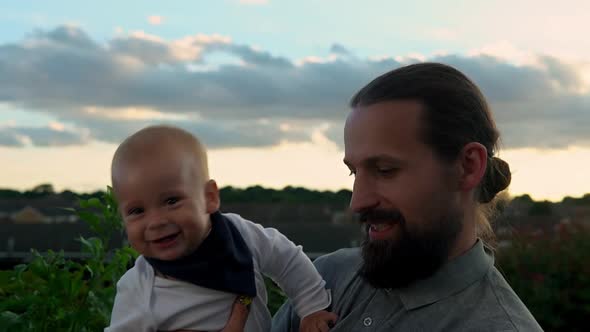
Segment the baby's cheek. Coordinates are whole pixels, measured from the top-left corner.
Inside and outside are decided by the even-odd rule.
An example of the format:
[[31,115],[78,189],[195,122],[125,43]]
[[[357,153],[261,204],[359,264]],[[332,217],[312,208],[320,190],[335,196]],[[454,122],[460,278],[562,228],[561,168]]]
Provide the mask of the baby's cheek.
[[129,244],[133,249],[143,255],[146,248],[145,249],[145,244],[138,240],[133,237],[129,237],[128,235],[128,240]]

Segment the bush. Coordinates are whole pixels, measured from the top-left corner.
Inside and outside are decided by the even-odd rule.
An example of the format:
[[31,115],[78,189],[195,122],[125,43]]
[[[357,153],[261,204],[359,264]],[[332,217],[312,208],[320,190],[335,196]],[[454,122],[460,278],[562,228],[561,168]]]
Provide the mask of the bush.
[[498,254],[498,267],[504,274],[508,282],[526,305],[543,328],[547,331],[578,331],[587,330],[587,319],[590,315],[590,231],[581,227],[560,225],[557,233],[544,236],[524,235],[515,236],[510,247],[501,250]]
[[[56,253],[51,251],[44,254],[32,251],[33,258],[26,264],[17,265],[13,270],[0,272],[0,331],[101,331],[109,324],[111,312],[116,291],[116,283],[136,258],[138,254],[128,246],[114,249],[110,247],[110,240],[115,233],[123,231],[122,223],[110,188],[98,198],[78,199],[79,209],[67,209],[76,213],[81,220],[88,223],[95,236],[90,238],[79,237],[83,253],[88,257],[77,261],[66,259],[63,252]],[[285,294],[268,278],[266,282],[268,290],[268,307],[272,314],[276,312],[285,299]]]
[[115,294],[115,284],[124,273],[129,265],[138,255],[130,248],[109,249],[109,241],[115,232],[122,232],[122,224],[109,187],[107,191],[102,197],[79,201],[80,208],[75,211],[82,220],[88,223],[96,236],[89,238],[80,237],[82,250],[88,257],[79,261],[65,259],[63,252],[49,252],[43,255],[33,251],[33,259],[26,264],[22,264],[9,271],[0,271],[0,313],[0,331],[102,331],[108,324]]
[[[43,255],[33,251],[33,258],[26,264],[22,264],[9,271],[0,271],[0,331],[101,331],[108,325],[116,289],[115,284],[138,255],[129,247],[111,248],[109,241],[115,233],[122,233],[122,223],[110,188],[98,197],[89,197],[79,200],[79,208],[74,211],[80,219],[89,224],[95,236],[88,238],[80,237],[81,248],[87,257],[77,261],[65,259],[63,253],[48,252]],[[582,331],[590,314],[590,230],[573,225],[560,225],[557,233],[543,236],[535,235],[520,235],[513,237],[511,246],[500,250],[497,255],[497,265],[513,288],[546,331]],[[269,309],[273,315],[285,299],[285,294],[267,279]]]
[[269,278],[265,278],[265,281],[267,290],[268,302],[267,306],[271,314],[271,315],[275,316],[274,315],[285,301],[287,298],[286,294]]

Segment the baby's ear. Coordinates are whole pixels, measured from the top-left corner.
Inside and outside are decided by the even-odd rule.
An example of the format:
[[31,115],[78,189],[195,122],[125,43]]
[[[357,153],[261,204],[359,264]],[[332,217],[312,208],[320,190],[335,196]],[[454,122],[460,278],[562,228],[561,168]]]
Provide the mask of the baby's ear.
[[208,214],[216,212],[220,207],[220,198],[219,191],[217,185],[215,181],[211,179],[205,185],[205,194],[206,210]]

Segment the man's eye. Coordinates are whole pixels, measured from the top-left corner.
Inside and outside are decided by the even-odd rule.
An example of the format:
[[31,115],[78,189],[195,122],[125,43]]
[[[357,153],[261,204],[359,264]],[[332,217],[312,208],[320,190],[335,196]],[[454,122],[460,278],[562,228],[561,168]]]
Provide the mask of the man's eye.
[[381,175],[391,175],[397,170],[394,168],[377,168],[377,173]]

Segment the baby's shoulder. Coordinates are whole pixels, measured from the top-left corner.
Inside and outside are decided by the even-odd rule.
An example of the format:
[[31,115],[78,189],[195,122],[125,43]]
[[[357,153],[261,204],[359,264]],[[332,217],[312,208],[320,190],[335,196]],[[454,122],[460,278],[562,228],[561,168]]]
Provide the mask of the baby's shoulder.
[[118,290],[133,288],[142,288],[147,285],[151,284],[151,280],[153,280],[154,276],[154,270],[144,257],[141,254],[136,260],[133,267],[126,271],[117,283]]
[[223,216],[236,227],[237,230],[246,242],[255,241],[263,234],[266,234],[272,228],[266,228],[259,224],[244,218],[238,214],[234,213],[223,213]]

